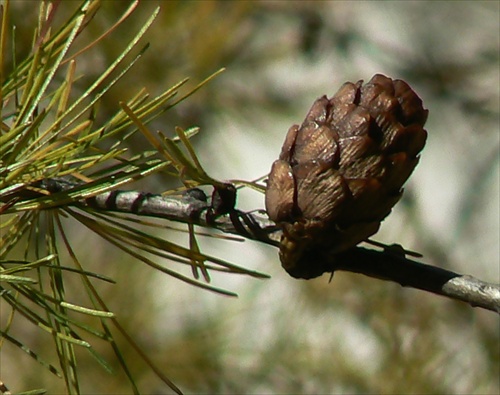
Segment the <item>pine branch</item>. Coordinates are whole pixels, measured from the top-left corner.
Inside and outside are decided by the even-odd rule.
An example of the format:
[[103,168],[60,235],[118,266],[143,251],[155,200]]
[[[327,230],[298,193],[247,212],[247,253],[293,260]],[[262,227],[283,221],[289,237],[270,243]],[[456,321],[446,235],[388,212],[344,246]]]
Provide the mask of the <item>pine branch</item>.
[[[277,229],[275,223],[265,218],[236,210],[232,207],[228,210],[221,212],[214,205],[216,198],[220,198],[220,192],[214,193],[210,202],[208,197],[201,189],[193,188],[180,195],[167,196],[131,190],[115,190],[103,193],[69,204],[75,206],[89,207],[103,211],[118,212],[159,218],[206,227],[212,227],[227,233],[235,234],[277,246],[280,238],[272,235]],[[80,182],[70,181],[66,178],[52,178],[42,180],[22,188],[16,189],[11,193],[0,197],[0,202],[5,203],[5,210],[9,209],[12,202],[28,199],[46,198],[49,193],[54,198],[49,207],[54,208],[64,206],[71,200],[68,196],[77,189],[85,185]],[[217,215],[229,212],[229,217]],[[214,188],[214,192],[220,189]]]
[[[315,256],[309,256],[307,260],[314,261],[319,271],[316,275],[340,270],[362,274],[367,276],[398,283],[403,286],[415,288],[468,303],[474,307],[479,307],[500,313],[500,285],[488,283],[468,275],[463,275],[444,269],[408,259],[402,248],[388,247],[381,251],[359,247],[355,247],[339,253],[330,253],[326,251],[317,252]],[[273,222],[261,216],[251,213],[245,213],[234,209],[227,215],[214,217],[212,203],[200,189],[193,189],[180,196],[165,196],[133,191],[113,191],[97,195],[79,202],[78,204],[104,211],[110,211],[162,218],[174,221],[215,228],[224,232],[234,234],[279,247],[281,232]],[[51,193],[65,193],[79,185],[62,179],[48,179],[37,185]]]
[[392,252],[390,248],[382,251],[372,250],[360,247],[356,247],[333,256],[327,271],[341,270],[363,274],[367,276],[398,283],[403,286],[415,288],[468,303],[474,307],[479,307],[500,313],[500,285],[488,283],[468,275],[463,275],[444,269],[408,259],[402,254]]

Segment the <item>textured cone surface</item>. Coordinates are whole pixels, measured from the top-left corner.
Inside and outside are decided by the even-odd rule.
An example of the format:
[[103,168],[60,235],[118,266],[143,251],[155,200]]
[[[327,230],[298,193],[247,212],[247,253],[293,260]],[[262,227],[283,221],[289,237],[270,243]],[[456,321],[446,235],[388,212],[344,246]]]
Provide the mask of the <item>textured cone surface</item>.
[[305,278],[316,277],[324,272],[321,254],[334,254],[354,246],[377,232],[381,222],[390,212],[401,196],[402,186],[418,163],[418,155],[424,146],[427,134],[423,127],[429,112],[423,108],[421,100],[404,81],[391,79],[382,75],[375,75],[367,84],[346,82],[332,98],[322,97],[315,101],[302,124],[292,126],[288,131],[279,159],[274,162],[269,176],[266,194],[266,209],[270,219],[280,225],[283,231],[280,247],[280,259],[284,268],[294,277]]

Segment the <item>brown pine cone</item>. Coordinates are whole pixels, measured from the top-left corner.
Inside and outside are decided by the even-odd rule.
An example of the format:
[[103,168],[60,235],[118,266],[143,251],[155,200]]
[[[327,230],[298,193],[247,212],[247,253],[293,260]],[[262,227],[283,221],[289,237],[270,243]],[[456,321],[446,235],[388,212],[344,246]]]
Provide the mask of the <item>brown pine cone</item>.
[[320,276],[325,270],[321,254],[333,254],[355,246],[378,231],[381,221],[387,216],[402,194],[402,186],[418,163],[418,155],[425,144],[427,133],[423,128],[428,114],[415,92],[403,80],[393,80],[378,73],[364,86],[360,80],[355,84],[349,82],[344,84],[332,98],[322,97],[316,100],[301,126],[295,125],[289,129],[279,159],[274,162],[269,176],[265,199],[267,212],[270,218],[282,228],[283,234],[280,245],[280,258],[282,265],[292,277],[309,278]]

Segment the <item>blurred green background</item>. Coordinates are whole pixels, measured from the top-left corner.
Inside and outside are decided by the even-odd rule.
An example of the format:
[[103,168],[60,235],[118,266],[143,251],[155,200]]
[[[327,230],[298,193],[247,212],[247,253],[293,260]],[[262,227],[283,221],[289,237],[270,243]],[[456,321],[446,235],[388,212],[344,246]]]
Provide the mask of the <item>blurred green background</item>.
[[[190,76],[193,86],[223,66],[227,71],[150,126],[172,136],[174,126],[201,126],[201,133],[192,140],[208,173],[221,179],[255,179],[267,173],[279,152],[289,125],[301,122],[314,99],[323,94],[332,95],[344,81],[368,80],[375,72],[406,80],[418,93],[431,113],[426,127],[430,135],[419,166],[405,188],[405,195],[374,239],[388,243],[396,242],[423,254],[425,262],[496,283],[500,282],[499,212],[500,2],[407,1],[403,2],[323,1],[142,1],[130,19],[79,63],[83,85],[104,70],[158,4],[162,13],[146,36],[151,46],[142,59],[100,103],[98,117],[104,120],[117,111],[119,100],[127,100],[142,86],[155,95],[182,79]],[[117,317],[170,379],[187,393],[277,393],[498,394],[500,390],[500,331],[498,315],[416,290],[347,273],[336,273],[330,284],[327,275],[311,281],[295,281],[281,269],[276,249],[253,242],[237,243],[200,238],[203,251],[273,276],[267,281],[221,274],[214,277],[214,284],[238,292],[239,298],[226,298],[189,286],[137,263],[77,225],[71,231],[74,246],[89,269],[115,278],[117,285],[101,285],[100,290]],[[45,387],[50,394],[63,393],[63,382],[7,343],[0,356],[1,378],[14,391]],[[109,375],[83,350],[78,354],[83,394],[123,394],[132,392],[117,364],[115,375]],[[37,1],[12,1],[17,29],[17,51],[20,58],[31,49],[33,27],[37,16]],[[171,393],[123,341],[123,351],[144,394]],[[103,1],[102,8],[84,33],[89,43],[121,16],[129,2]],[[18,329],[29,346],[54,364],[50,336],[34,327],[19,325]],[[246,190],[239,197],[238,207],[246,210],[263,208],[263,196]],[[136,187],[152,192],[162,192],[175,183],[156,175]],[[78,2],[61,2],[58,18],[73,11]],[[108,344],[96,342],[96,348],[113,362],[112,352]],[[186,238],[165,230],[161,234],[187,244]],[[148,145],[138,138],[132,149],[139,151]],[[1,311],[2,324],[7,312]]]

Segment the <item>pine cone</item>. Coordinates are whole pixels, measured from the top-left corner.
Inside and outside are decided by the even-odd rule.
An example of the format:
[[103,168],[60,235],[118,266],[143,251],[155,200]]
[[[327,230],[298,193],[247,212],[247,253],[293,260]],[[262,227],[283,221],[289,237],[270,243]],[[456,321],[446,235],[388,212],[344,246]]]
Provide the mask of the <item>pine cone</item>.
[[344,84],[332,98],[322,97],[316,100],[301,126],[295,125],[289,129],[279,159],[274,162],[269,176],[265,199],[267,212],[270,218],[282,228],[283,234],[280,245],[280,258],[282,265],[291,276],[301,278],[314,278],[326,271],[320,257],[326,253],[331,255],[355,246],[378,231],[381,222],[390,212],[402,195],[402,186],[418,163],[418,155],[425,145],[427,133],[423,128],[428,114],[415,92],[403,80],[393,80],[378,73],[364,86],[360,80],[355,84],[349,82]]

